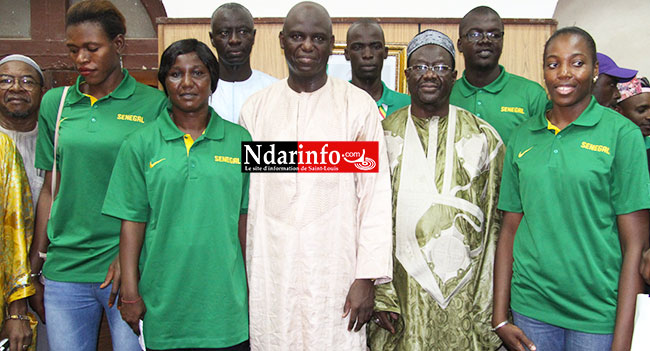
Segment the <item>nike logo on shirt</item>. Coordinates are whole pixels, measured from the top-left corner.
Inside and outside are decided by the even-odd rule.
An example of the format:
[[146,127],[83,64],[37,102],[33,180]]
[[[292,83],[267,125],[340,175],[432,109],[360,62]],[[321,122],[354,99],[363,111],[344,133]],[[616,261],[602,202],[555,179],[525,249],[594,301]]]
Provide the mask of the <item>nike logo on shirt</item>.
[[167,159],[165,158],[163,158],[157,161],[152,163],[153,162],[149,162],[149,167],[152,168],[158,164],[159,163]]
[[528,151],[529,151],[534,147],[532,147],[528,148],[528,149],[521,152],[519,152],[518,157],[520,158],[525,155]]

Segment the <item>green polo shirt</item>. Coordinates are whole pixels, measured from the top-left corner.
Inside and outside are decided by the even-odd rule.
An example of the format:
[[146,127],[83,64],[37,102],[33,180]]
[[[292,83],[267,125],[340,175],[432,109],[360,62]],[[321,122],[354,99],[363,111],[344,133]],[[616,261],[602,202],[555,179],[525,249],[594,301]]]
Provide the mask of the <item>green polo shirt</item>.
[[[381,115],[384,119],[394,112],[401,108],[410,104],[411,100],[409,95],[405,94],[389,89],[382,80],[382,95],[376,103]],[[351,83],[351,79],[349,82]]]
[[577,119],[556,135],[548,129],[548,122],[542,113],[524,122],[514,133],[507,147],[498,209],[524,214],[516,233],[513,250],[513,272],[511,286],[511,306],[514,311],[532,318],[561,327],[584,332],[602,334],[613,333],[616,314],[618,283],[622,259],[616,216],[650,208],[650,188],[646,156],[643,150],[643,139],[639,128],[621,115],[600,105],[592,97],[589,106]]
[[495,128],[507,146],[511,135],[515,128],[530,117],[542,114],[545,110],[547,99],[546,91],[537,83],[517,75],[506,72],[505,68],[500,65],[501,72],[497,79],[485,87],[479,88],[472,85],[466,80],[465,73],[454,85],[450,98],[450,103],[465,109],[483,119]]
[[172,121],[167,110],[153,123],[127,139],[120,151],[111,179],[103,209],[104,214],[131,221],[147,223],[140,263],[141,276],[139,290],[147,307],[147,312],[144,318],[144,334],[147,347],[155,349],[200,348],[222,348],[240,343],[248,339],[247,289],[243,258],[238,236],[238,222],[240,214],[247,214],[249,174],[240,172],[241,141],[251,141],[250,135],[243,127],[223,120],[211,109],[211,118],[204,133],[186,148],[186,137]]
[[388,88],[382,80],[383,91],[381,98],[377,101],[376,101],[378,108],[385,110],[385,116],[382,116],[385,118],[394,112],[401,108],[410,104],[411,103],[411,99],[409,95],[397,92]]
[[644,137],[645,145],[647,150],[650,150],[650,136],[646,137]]
[[[112,168],[120,146],[127,135],[153,121],[164,107],[165,97],[161,91],[139,83],[124,70],[125,78],[115,90],[91,105],[91,99],[78,89],[82,81],[80,76],[67,94],[60,124],[57,154],[57,167],[61,181],[57,196],[54,202],[47,228],[49,241],[48,256],[43,268],[43,273],[48,279],[65,282],[102,282],[107,274],[108,267],[118,252],[120,220],[101,215],[101,209]],[[53,144],[56,119],[63,88],[55,88],[44,94],[41,104],[38,125],[39,131],[35,154],[35,166],[41,170],[53,170]]]

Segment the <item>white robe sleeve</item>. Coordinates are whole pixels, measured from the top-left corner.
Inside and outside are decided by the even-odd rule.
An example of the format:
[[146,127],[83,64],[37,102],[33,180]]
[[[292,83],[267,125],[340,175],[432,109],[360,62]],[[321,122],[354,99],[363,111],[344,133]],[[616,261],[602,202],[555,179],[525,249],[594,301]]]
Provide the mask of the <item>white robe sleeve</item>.
[[364,122],[360,127],[357,136],[357,141],[378,141],[379,147],[378,173],[355,173],[357,195],[359,199],[357,214],[359,229],[357,255],[356,279],[376,279],[376,284],[391,282],[393,269],[392,256],[392,210],[390,177],[387,153],[383,130],[381,126],[381,118],[373,101],[363,105],[363,109],[359,111],[365,115]]

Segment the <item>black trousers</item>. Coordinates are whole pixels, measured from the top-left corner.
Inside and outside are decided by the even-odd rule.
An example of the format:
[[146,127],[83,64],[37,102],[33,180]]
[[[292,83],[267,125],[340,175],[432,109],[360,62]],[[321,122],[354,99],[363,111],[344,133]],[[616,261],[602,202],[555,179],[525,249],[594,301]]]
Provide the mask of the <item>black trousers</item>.
[[249,351],[250,349],[249,340],[241,343],[230,347],[222,348],[198,348],[178,349],[157,350],[147,348],[148,351]]

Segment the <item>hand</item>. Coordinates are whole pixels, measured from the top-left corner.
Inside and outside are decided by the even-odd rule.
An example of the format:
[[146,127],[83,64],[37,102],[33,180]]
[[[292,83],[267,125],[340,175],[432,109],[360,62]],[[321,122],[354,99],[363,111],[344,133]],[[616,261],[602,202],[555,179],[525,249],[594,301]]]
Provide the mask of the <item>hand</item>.
[[104,281],[100,286],[101,289],[106,288],[112,282],[112,286],[108,302],[109,307],[113,306],[117,296],[120,287],[121,281],[121,275],[119,257],[119,252],[113,261],[109,266],[108,272]]
[[10,351],[22,351],[26,350],[31,343],[32,339],[32,331],[30,327],[30,322],[26,320],[18,320],[10,319],[5,321],[4,326],[2,332],[0,332],[1,338],[8,338],[10,346]]
[[30,305],[34,312],[36,312],[39,317],[44,325],[46,322],[45,316],[44,299],[44,287],[38,278],[32,278],[32,284],[35,288],[35,294],[28,297],[29,306]]
[[640,273],[644,279],[647,284],[650,284],[650,249],[649,249],[645,251],[644,252],[641,260],[640,269]]
[[124,299],[127,300],[133,301],[137,300],[137,302],[131,303],[126,303],[122,302],[119,307],[122,318],[132,329],[136,335],[140,335],[139,322],[143,318],[146,313],[146,307],[142,299],[139,296],[133,299]]
[[501,339],[509,350],[520,351],[528,351],[527,350],[535,351],[536,347],[532,341],[527,337],[521,329],[516,326],[512,324],[508,323],[496,331],[497,334]]
[[373,312],[374,304],[374,282],[369,279],[356,279],[352,284],[347,295],[344,307],[343,319],[349,315],[348,331],[351,331],[354,327],[354,331],[357,332],[362,328],[364,324],[368,322]]
[[384,311],[376,311],[374,314],[375,320],[380,327],[388,330],[391,334],[395,334],[395,328],[393,322],[390,320],[397,321],[399,317],[399,313]]

